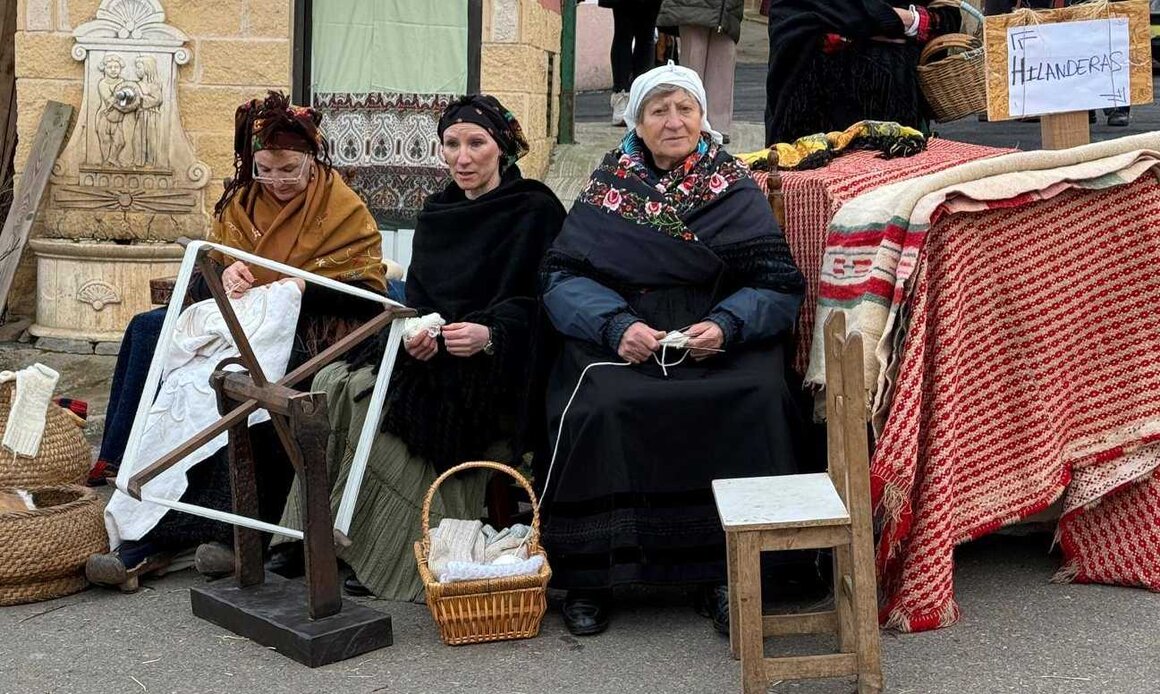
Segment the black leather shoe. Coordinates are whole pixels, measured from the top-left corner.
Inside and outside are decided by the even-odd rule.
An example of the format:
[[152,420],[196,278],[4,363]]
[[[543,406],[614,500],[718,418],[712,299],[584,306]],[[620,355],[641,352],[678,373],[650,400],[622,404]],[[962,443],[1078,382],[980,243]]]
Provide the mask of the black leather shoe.
[[369,596],[372,594],[371,590],[359,581],[353,573],[343,581],[343,589],[347,595],[358,597]]
[[728,636],[730,631],[729,594],[727,585],[714,586],[709,596],[708,606],[714,629],[719,633]]
[[270,556],[265,563],[266,570],[286,578],[297,578],[305,575],[304,544],[300,541],[276,544],[271,550]]
[[694,607],[698,614],[712,620],[715,630],[722,634],[729,635],[729,600],[728,587],[723,584],[718,585],[706,585],[699,588],[694,601]]
[[607,629],[609,622],[609,611],[610,595],[606,592],[569,592],[565,599],[562,610],[564,623],[571,634],[578,636],[599,634]]
[[1127,127],[1130,123],[1130,118],[1129,113],[1121,111],[1116,111],[1109,115],[1107,121],[1107,126],[1118,127]]

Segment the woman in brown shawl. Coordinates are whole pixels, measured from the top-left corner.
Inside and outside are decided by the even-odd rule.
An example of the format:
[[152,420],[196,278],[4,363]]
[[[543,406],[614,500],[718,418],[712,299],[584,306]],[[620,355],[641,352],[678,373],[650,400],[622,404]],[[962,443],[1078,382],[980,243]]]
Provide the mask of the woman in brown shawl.
[[[322,116],[314,110],[291,105],[286,96],[272,91],[265,99],[248,101],[237,109],[235,117],[235,171],[217,205],[209,240],[378,293],[385,293],[380,236],[372,216],[357,195],[330,169],[328,147],[318,127]],[[217,574],[232,572],[232,528],[222,523],[183,513],[168,513],[143,536],[126,538],[112,553],[91,557],[86,568],[91,582],[133,588],[139,575],[166,567],[175,553],[198,546],[197,564],[202,573]],[[248,265],[214,250],[210,258],[230,296],[239,297],[251,288],[278,281],[295,281],[304,292],[288,369],[293,369],[359,325],[379,309],[373,303],[296,279],[283,279],[274,271]],[[137,316],[127,330],[115,376],[99,465],[107,475],[119,464],[157,341],[164,308]],[[294,473],[269,423],[250,428],[258,466],[260,519],[270,522],[279,520]],[[221,450],[189,470],[189,485],[181,501],[226,511],[232,507],[225,451]],[[186,298],[197,302],[210,297],[204,277],[196,276]]]

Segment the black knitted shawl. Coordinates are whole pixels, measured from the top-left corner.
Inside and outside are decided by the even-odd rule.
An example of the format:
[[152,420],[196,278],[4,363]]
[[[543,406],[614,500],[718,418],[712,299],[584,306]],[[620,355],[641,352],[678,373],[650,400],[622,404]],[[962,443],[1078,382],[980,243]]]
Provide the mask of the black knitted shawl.
[[388,391],[389,406],[382,427],[400,437],[414,454],[431,461],[440,472],[464,460],[478,459],[495,441],[512,440],[514,457],[533,446],[520,436],[528,429],[529,409],[542,409],[542,394],[531,392],[541,360],[533,348],[541,315],[537,291],[537,269],[563,223],[565,210],[552,191],[538,181],[523,179],[516,165],[505,171],[500,187],[472,201],[453,183],[428,199],[418,218],[406,287],[406,304],[423,314],[438,312],[448,323],[473,322],[491,327],[494,355],[480,353],[466,358],[449,355],[443,347],[429,362],[417,361],[404,351],[399,356]]

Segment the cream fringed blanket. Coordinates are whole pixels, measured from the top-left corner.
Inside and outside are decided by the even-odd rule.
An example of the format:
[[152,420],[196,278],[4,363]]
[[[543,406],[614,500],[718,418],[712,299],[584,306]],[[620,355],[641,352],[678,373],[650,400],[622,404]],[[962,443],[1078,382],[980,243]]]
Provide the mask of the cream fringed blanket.
[[[953,593],[953,547],[1040,511],[1065,494],[1065,513],[1057,530],[1066,557],[1060,579],[1160,588],[1160,450],[1160,319],[1153,300],[1160,290],[1160,185],[1156,179],[1160,133],[1058,152],[1031,152],[985,160],[872,192],[848,203],[834,220],[824,266],[819,326],[831,310],[846,311],[849,323],[868,336],[868,384],[875,396],[878,438],[872,466],[873,493],[885,519],[878,552],[886,625],[903,630],[925,630],[953,624],[960,614]],[[821,373],[822,362],[815,356],[810,373]]]
[[[239,354],[221,313],[212,299],[187,307],[179,317],[175,333],[169,344],[158,344],[157,350],[165,350],[161,386],[150,410],[135,461],[135,470],[143,469],[176,448],[219,418],[216,396],[209,382],[210,376],[222,360]],[[283,377],[289,361],[302,295],[295,283],[274,283],[253,289],[231,302],[266,377],[273,382]],[[138,540],[151,530],[170,509],[163,506],[137,501],[118,489],[105,510],[105,521],[111,546],[115,548],[124,540]],[[188,486],[187,471],[226,445],[228,435],[224,432],[144,486],[144,491],[153,496],[170,500],[179,500]],[[266,410],[259,410],[249,416],[249,425],[270,419]]]

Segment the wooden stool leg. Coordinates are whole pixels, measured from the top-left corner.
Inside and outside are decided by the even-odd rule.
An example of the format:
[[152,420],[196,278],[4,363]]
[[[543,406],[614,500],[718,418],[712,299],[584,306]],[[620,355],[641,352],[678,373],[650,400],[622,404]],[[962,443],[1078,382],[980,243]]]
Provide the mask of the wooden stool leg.
[[855,525],[851,550],[853,557],[853,604],[858,662],[858,694],[876,694],[882,690],[884,684],[881,667],[880,635],[878,625],[877,588],[871,531],[867,520],[863,519],[865,527]]
[[740,658],[738,631],[738,590],[736,586],[737,576],[737,548],[733,533],[726,533],[727,570],[729,593],[729,639],[732,658],[736,660]]
[[735,551],[737,555],[736,575],[738,630],[744,694],[764,694],[767,690],[768,681],[765,675],[764,658],[764,638],[762,612],[760,557],[760,535],[755,533],[742,533],[735,538]]
[[835,606],[837,621],[838,651],[844,653],[850,653],[855,652],[856,636],[854,629],[854,620],[853,597],[845,587],[847,577],[853,580],[853,566],[852,555],[849,544],[833,548],[833,586]]

